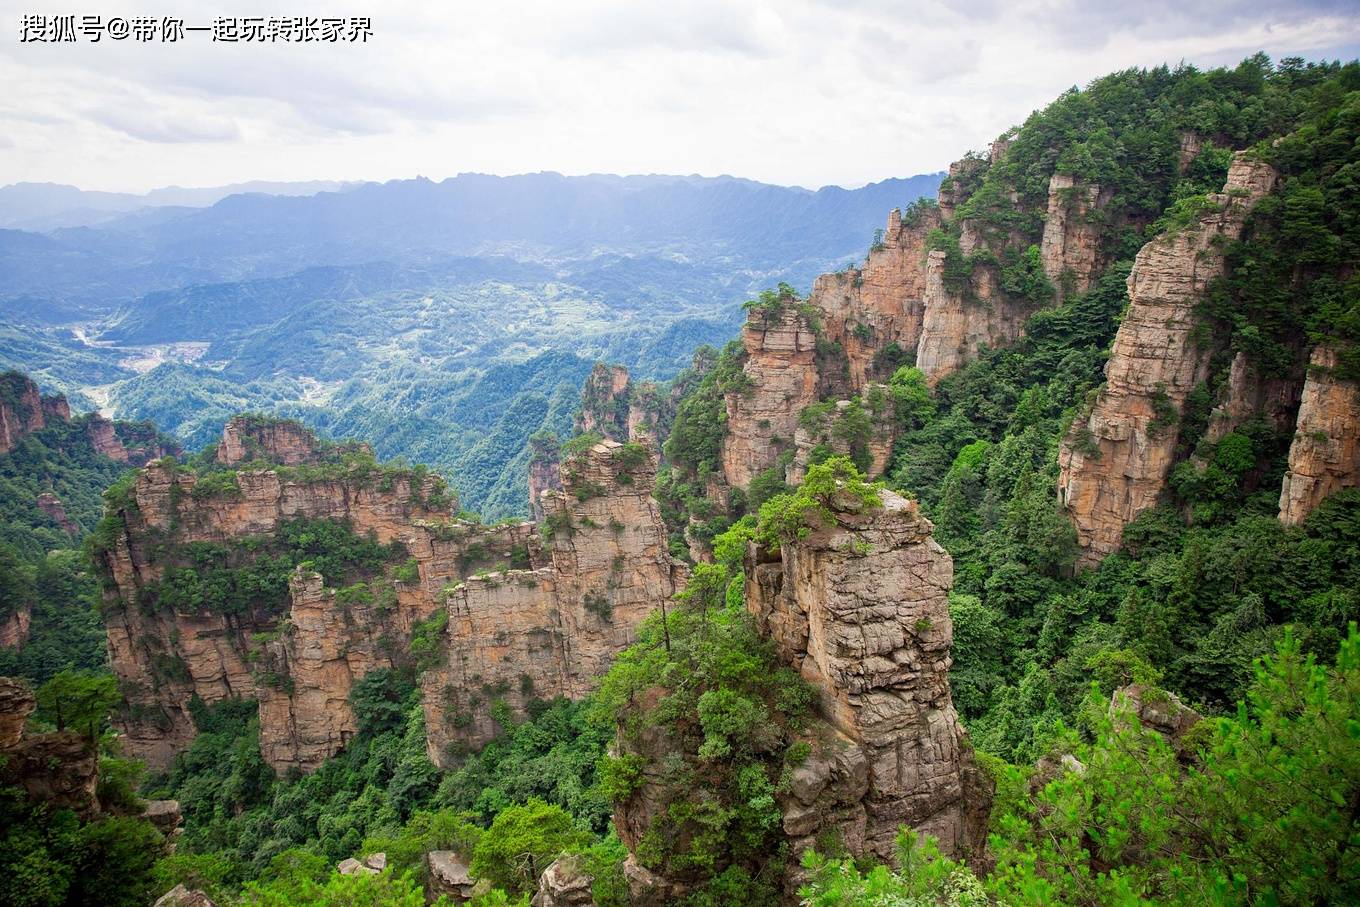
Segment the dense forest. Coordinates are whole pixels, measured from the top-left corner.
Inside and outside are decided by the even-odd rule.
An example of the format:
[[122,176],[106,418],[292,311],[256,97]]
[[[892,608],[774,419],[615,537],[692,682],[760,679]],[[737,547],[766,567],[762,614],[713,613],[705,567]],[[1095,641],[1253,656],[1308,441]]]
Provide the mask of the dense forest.
[[[1276,518],[1291,435],[1257,418],[1209,441],[1208,413],[1238,351],[1282,375],[1299,371],[1306,348],[1325,340],[1339,346],[1341,377],[1360,376],[1360,64],[1274,63],[1258,55],[1231,69],[1162,68],[1121,72],[1065,94],[1010,133],[1009,153],[968,189],[964,213],[1008,238],[993,258],[1010,296],[1034,304],[1018,344],[982,353],[932,387],[906,350],[880,350],[881,396],[843,411],[796,488],[784,484],[786,458],[720,502],[709,495],[726,432],[726,395],[745,391],[742,343],[701,351],[702,373],[686,374],[655,492],[677,558],[706,550],[675,602],[646,620],[589,697],[533,701],[521,722],[500,711],[501,736],[442,772],[429,759],[416,667],[370,672],[349,698],[360,728],[345,750],[312,774],[276,776],[262,758],[254,702],[191,703],[197,736],[166,772],[146,777],[117,757],[89,626],[45,629],[63,652],[0,654],[0,671],[40,683],[38,722],[64,697],[81,699],[88,732],[103,735],[113,803],[171,796],[182,806],[186,828],[173,854],[153,862],[144,825],[119,829],[31,809],[7,790],[0,854],[0,900],[16,904],[141,903],[181,882],[224,904],[424,904],[424,852],[457,849],[481,881],[473,905],[525,904],[551,861],[574,853],[599,907],[628,905],[624,847],[610,824],[614,807],[641,787],[644,760],[619,744],[663,732],[673,744],[671,828],[648,835],[632,856],[648,870],[685,876],[691,906],[779,905],[792,860],[776,799],[809,752],[799,741],[815,695],[757,631],[744,605],[746,556],[797,543],[837,496],[873,513],[887,489],[916,501],[953,561],[951,695],[995,794],[986,854],[951,860],[930,839],[903,832],[896,865],[871,865],[831,838],[802,855],[801,901],[809,905],[1160,904],[1344,904],[1360,898],[1360,489],[1336,492],[1297,527]],[[1093,568],[1078,569],[1078,538],[1057,504],[1058,448],[1101,385],[1111,345],[1129,301],[1126,283],[1136,252],[1150,238],[1184,228],[1223,184],[1232,151],[1245,149],[1279,170],[1280,186],[1254,210],[1197,315],[1218,344],[1210,374],[1180,415],[1180,443],[1163,502],[1124,528],[1122,546]],[[1080,175],[1112,190],[1102,241],[1111,261],[1086,292],[1059,294],[1035,263],[1041,223],[1033,212],[1055,172]],[[293,526],[310,547],[281,543],[264,579],[204,561],[219,611],[265,591],[278,604],[283,574],[301,561],[330,557],[351,580],[400,562],[402,554],[334,527]],[[464,459],[478,500],[510,504],[490,465],[529,462],[520,427],[549,425],[565,436],[576,403],[557,381],[532,378],[535,398],[512,400],[497,422],[485,397],[483,453]],[[32,522],[7,539],[4,598],[35,601],[35,639],[45,601],[94,601],[79,554],[42,542],[49,529]],[[35,435],[0,462],[5,507],[32,497],[26,476],[49,474],[70,489],[72,514],[86,531],[97,509],[87,489],[110,485],[120,471],[61,452],[60,438]],[[1140,725],[1126,701],[1128,685],[1173,713],[1204,718],[1175,738]],[[897,442],[880,482],[865,479],[870,414],[889,413]],[[929,238],[960,283],[973,265],[948,224]],[[333,871],[337,861],[383,851],[387,872],[345,876]],[[751,309],[808,305],[787,285],[751,302]],[[1175,165],[1186,129],[1208,138],[1184,172]],[[807,426],[827,425],[826,400],[805,412]],[[204,455],[193,465],[205,477],[228,476]]]

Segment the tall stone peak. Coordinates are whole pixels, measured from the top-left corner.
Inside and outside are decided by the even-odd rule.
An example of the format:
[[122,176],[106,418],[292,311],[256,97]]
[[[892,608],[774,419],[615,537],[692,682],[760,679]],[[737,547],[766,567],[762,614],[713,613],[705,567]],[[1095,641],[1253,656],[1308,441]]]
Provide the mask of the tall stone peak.
[[795,773],[783,801],[784,827],[797,851],[814,845],[819,836],[836,830],[852,854],[891,860],[898,828],[903,825],[936,836],[948,854],[981,857],[992,789],[976,762],[951,700],[948,678],[952,629],[947,600],[953,577],[952,558],[932,539],[932,527],[914,502],[885,489],[881,507],[865,508],[859,500],[829,501],[831,519],[795,543],[783,545],[776,559],[751,544],[746,559],[746,603],[763,635],[770,637],[781,659],[796,668],[819,692],[819,713],[834,732]]
[[1118,547],[1125,525],[1157,502],[1174,461],[1179,435],[1180,416],[1193,389],[1207,378],[1213,349],[1197,341],[1198,306],[1210,282],[1224,273],[1226,244],[1240,236],[1250,210],[1275,187],[1276,171],[1245,153],[1236,154],[1231,164],[1223,192],[1209,196],[1201,214],[1189,225],[1154,238],[1139,251],[1128,280],[1130,303],[1118,330],[1106,368],[1106,381],[1088,414],[1077,417],[1060,450],[1059,498],[1077,531],[1081,564],[1092,565]]
[[1337,375],[1338,351],[1334,346],[1323,344],[1313,350],[1300,402],[1293,440],[1289,451],[1288,468],[1282,483],[1279,506],[1279,519],[1288,526],[1300,523],[1329,495],[1343,488],[1360,487],[1360,384]]

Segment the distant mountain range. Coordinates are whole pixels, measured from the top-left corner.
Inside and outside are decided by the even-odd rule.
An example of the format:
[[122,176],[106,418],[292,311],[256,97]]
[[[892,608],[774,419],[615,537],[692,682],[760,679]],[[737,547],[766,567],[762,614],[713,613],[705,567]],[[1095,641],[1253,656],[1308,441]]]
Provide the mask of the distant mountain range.
[[360,185],[356,182],[319,181],[287,182],[253,181],[214,187],[186,188],[175,186],[159,188],[143,194],[89,191],[65,184],[22,182],[0,187],[0,228],[44,231],[68,227],[93,226],[139,210],[168,207],[205,208],[230,195],[252,193],[282,196],[296,196],[341,190]]
[[0,365],[22,369],[82,405],[128,419],[152,418],[191,447],[215,438],[231,412],[252,408],[301,418],[326,433],[368,439],[382,456],[402,455],[443,468],[468,505],[498,516],[522,509],[524,442],[539,427],[568,432],[581,383],[597,358],[626,364],[639,379],[668,379],[684,367],[696,344],[724,342],[737,329],[741,302],[782,281],[806,290],[818,274],[861,258],[890,210],[936,193],[942,173],[883,181],[852,190],[779,187],[731,177],[538,174],[504,177],[467,174],[437,182],[421,178],[378,184],[256,184],[200,190],[167,189],[133,197],[30,183],[0,188],[0,223],[54,224],[48,229],[0,229]]

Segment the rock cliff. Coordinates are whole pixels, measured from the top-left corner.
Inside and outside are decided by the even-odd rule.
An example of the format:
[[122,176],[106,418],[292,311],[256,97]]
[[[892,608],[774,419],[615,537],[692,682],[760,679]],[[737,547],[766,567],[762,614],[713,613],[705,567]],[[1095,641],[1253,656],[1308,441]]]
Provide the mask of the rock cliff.
[[530,460],[527,480],[531,518],[535,521],[541,521],[544,516],[542,497],[543,491],[562,491],[560,469],[560,445],[555,435],[543,434],[530,437]]
[[1209,282],[1224,272],[1226,243],[1239,237],[1251,207],[1273,189],[1276,177],[1273,169],[1240,153],[1234,157],[1223,193],[1212,195],[1194,222],[1150,241],[1138,254],[1128,280],[1130,304],[1117,334],[1106,370],[1106,382],[1089,413],[1076,419],[1060,450],[1059,498],[1076,528],[1083,564],[1091,565],[1118,547],[1124,526],[1157,501],[1176,454],[1180,417],[1189,393],[1207,377],[1212,349],[1196,341],[1196,309]]
[[580,697],[592,689],[616,653],[633,641],[637,624],[683,587],[685,569],[668,554],[665,526],[651,493],[657,463],[650,452],[606,439],[563,466],[563,491],[545,493],[542,561],[535,558],[531,569],[503,570],[469,577],[448,590],[444,605],[448,618],[440,664],[425,673],[422,681],[430,759],[446,766],[460,749],[481,745],[499,732],[494,706],[498,701],[519,715],[532,698]]
[[92,446],[97,453],[119,462],[129,462],[129,453],[117,433],[114,423],[96,414],[92,416],[86,426],[86,433]]
[[952,559],[931,537],[932,527],[914,503],[885,490],[882,509],[865,510],[858,502],[833,503],[833,520],[799,542],[783,546],[778,560],[770,561],[753,545],[746,560],[746,600],[761,632],[772,640],[781,659],[794,666],[819,691],[821,714],[829,727],[814,742],[811,758],[794,771],[788,793],[783,796],[784,827],[796,851],[812,846],[819,835],[834,829],[852,853],[892,859],[897,828],[904,825],[936,836],[947,853],[977,857],[982,853],[992,788],[977,765],[951,700],[948,678],[952,632],[947,596],[952,583]]
[[69,730],[37,734],[26,733],[26,724],[36,705],[34,696],[25,683],[14,678],[0,677],[0,783],[21,788],[30,800],[47,805],[51,810],[70,809],[83,817],[91,817],[101,809],[97,797],[99,757],[97,745],[87,737]]
[[603,363],[596,363],[582,390],[581,407],[576,416],[575,427],[578,434],[597,433],[617,441],[624,441],[629,439],[629,400],[631,387],[630,374],[627,368],[618,365],[610,366]]
[[844,358],[844,373],[839,369],[824,377],[824,393],[859,394],[870,381],[891,377],[875,367],[875,361],[889,344],[907,353],[916,349],[921,335],[926,281],[926,235],[941,223],[938,207],[924,206],[914,209],[905,221],[899,210],[891,212],[886,229],[868,253],[862,265],[819,277],[807,302],[818,310],[821,330],[826,341],[840,345]]
[[[393,478],[350,460],[299,473],[284,467],[234,472],[234,486],[158,461],[140,472],[98,553],[106,579],[105,614],[112,663],[127,701],[117,722],[134,754],[161,768],[195,735],[189,704],[193,696],[209,704],[232,696],[259,700],[261,753],[273,768],[310,770],[345,746],[358,727],[348,699],[355,684],[374,669],[431,670],[423,682],[432,756],[443,760],[451,742],[476,746],[497,732],[490,706],[502,699],[516,712],[535,696],[581,695],[631,637],[635,624],[676,591],[684,572],[667,554],[664,526],[650,492],[656,474],[653,456],[641,448],[604,442],[567,464],[563,492],[547,492],[543,535],[534,523],[486,526],[448,518],[448,504],[435,508],[441,484],[416,471]],[[189,563],[197,544],[263,552],[282,523],[299,518],[341,520],[358,535],[403,545],[410,561],[339,591],[340,579],[297,568],[280,606],[180,612],[156,604],[156,591],[168,567]],[[428,637],[420,654],[409,643],[419,634]]]
[[321,447],[314,433],[298,422],[251,415],[238,415],[228,421],[216,452],[217,462],[230,466],[256,460],[287,466],[315,463],[321,461]]
[[1112,192],[1083,182],[1069,174],[1054,174],[1050,181],[1048,203],[1040,249],[1044,272],[1054,287],[1058,303],[1067,295],[1082,293],[1089,289],[1106,265],[1100,246],[1102,224],[1097,213],[1110,202]]
[[801,409],[818,401],[818,375],[815,360],[818,336],[806,312],[796,305],[787,305],[776,311],[752,310],[742,330],[742,342],[746,351],[743,386],[726,394],[727,429],[722,444],[723,476],[730,487],[746,487],[755,476],[775,465],[781,452],[792,447]]
[[64,396],[43,396],[35,382],[21,373],[11,371],[0,374],[0,454],[7,453],[24,437],[42,429],[51,421],[69,421],[71,412]]
[[1336,376],[1337,351],[1329,346],[1320,346],[1313,351],[1299,407],[1296,427],[1280,495],[1279,519],[1289,526],[1301,522],[1330,494],[1343,488],[1360,486],[1360,385]]

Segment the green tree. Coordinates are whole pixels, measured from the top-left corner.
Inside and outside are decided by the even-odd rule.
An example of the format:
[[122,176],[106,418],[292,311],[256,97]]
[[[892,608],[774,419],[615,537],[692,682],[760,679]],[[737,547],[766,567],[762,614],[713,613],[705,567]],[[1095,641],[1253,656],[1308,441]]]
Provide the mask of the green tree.
[[589,836],[578,828],[570,814],[558,806],[533,798],[523,805],[513,806],[501,811],[477,843],[470,866],[471,872],[513,893],[529,892],[536,886],[539,875],[557,856],[588,844]]
[[37,690],[38,717],[52,723],[59,730],[70,729],[78,731],[93,740],[98,737],[107,719],[109,711],[122,700],[116,682],[111,675],[71,670],[63,670]]

